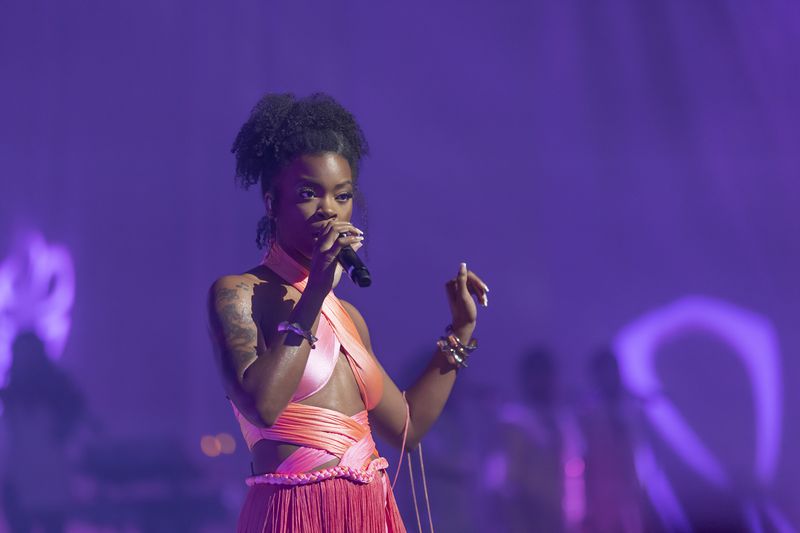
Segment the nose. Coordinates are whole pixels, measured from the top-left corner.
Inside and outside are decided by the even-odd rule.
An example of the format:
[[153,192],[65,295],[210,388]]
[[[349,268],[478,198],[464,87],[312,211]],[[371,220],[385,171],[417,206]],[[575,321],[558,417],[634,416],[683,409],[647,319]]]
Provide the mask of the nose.
[[337,212],[336,207],[335,200],[327,195],[324,195],[320,200],[317,211],[319,218],[323,219],[327,219],[332,218],[337,216]]

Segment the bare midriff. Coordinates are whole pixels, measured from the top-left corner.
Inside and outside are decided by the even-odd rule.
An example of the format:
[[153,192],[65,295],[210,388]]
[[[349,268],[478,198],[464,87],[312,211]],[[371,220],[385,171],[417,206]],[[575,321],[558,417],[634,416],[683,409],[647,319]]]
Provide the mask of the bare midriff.
[[[351,416],[366,409],[360,396],[357,384],[344,354],[340,352],[336,366],[329,380],[322,389],[305,399],[296,403],[330,409],[338,411],[346,415]],[[298,446],[265,439],[257,442],[252,449],[253,474],[259,474],[275,472],[280,463],[296,450]],[[335,459],[319,466],[317,470],[338,465],[339,460]],[[372,456],[377,459],[377,454]]]

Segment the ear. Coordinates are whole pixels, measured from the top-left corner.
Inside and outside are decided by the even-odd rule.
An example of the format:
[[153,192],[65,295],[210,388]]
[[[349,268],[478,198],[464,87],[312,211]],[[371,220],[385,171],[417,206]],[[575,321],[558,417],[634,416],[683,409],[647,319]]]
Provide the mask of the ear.
[[271,191],[264,194],[264,201],[267,211],[272,212],[273,208],[273,200]]

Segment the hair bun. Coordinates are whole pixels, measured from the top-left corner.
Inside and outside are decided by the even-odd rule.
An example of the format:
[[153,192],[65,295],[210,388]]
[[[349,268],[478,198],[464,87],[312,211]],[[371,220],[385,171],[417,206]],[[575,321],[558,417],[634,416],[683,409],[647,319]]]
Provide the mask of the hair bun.
[[258,183],[261,179],[263,170],[274,165],[280,133],[297,99],[292,93],[282,93],[278,94],[266,94],[253,108],[248,119],[242,127],[233,144],[231,151],[235,154],[237,159],[236,174],[245,188]]

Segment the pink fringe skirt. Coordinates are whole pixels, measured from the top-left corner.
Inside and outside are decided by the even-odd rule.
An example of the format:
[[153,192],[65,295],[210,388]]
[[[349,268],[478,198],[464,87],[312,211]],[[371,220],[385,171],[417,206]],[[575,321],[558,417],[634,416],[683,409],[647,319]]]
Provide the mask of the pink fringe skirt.
[[266,484],[257,484],[250,487],[239,518],[237,533],[406,533],[391,489],[385,476],[376,477],[371,483],[363,484],[344,478],[335,478],[309,484],[289,486]]

